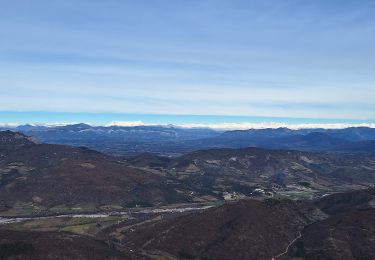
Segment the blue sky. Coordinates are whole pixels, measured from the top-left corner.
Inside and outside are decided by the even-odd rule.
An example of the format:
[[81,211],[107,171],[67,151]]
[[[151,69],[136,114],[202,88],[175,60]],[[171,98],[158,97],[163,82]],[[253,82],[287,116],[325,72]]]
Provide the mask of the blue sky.
[[[75,121],[73,112],[91,118],[95,115],[115,115],[120,119],[142,120],[146,114],[223,115],[220,120],[273,120],[286,121],[296,118],[325,122],[349,121],[374,122],[375,116],[375,1],[319,0],[310,1],[292,0],[232,0],[170,0],[138,1],[114,0],[66,0],[62,1],[40,0],[2,0],[0,7],[0,106],[2,121],[18,122],[26,116],[35,121],[35,115],[47,115],[49,121],[57,121],[61,112]],[[14,113],[5,111],[40,111],[37,113]],[[196,121],[209,119],[197,116]],[[163,121],[163,116],[152,119]]]

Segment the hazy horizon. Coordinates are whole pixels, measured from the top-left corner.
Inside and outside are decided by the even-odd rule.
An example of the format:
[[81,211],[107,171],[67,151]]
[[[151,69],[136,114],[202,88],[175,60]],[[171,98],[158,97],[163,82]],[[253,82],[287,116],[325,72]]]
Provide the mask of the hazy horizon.
[[83,123],[95,126],[142,126],[165,125],[171,125],[188,128],[209,128],[222,130],[275,128],[285,127],[293,129],[310,128],[329,128],[368,127],[375,128],[375,121],[363,120],[324,119],[302,118],[257,117],[251,116],[235,116],[213,115],[177,115],[139,114],[100,113],[85,113],[29,112],[9,112],[0,111],[0,126],[7,127],[14,127],[27,124],[45,126],[56,126]]

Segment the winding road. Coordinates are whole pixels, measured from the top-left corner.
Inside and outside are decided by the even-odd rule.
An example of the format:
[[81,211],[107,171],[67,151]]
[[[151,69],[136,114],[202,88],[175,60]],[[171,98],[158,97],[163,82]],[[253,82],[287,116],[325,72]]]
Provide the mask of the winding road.
[[277,255],[272,257],[271,259],[274,260],[276,260],[282,256],[288,253],[290,246],[292,246],[296,241],[302,237],[302,233],[300,232],[299,231],[299,235],[290,242],[287,246],[284,252],[281,253]]

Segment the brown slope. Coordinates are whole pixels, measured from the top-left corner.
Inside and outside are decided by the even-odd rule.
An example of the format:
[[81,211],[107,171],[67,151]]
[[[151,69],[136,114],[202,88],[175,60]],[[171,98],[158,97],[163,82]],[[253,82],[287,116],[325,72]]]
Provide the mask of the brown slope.
[[[215,189],[219,192],[234,191],[246,194],[252,191],[256,186],[264,189],[272,187],[274,192],[290,190],[322,194],[327,192],[362,188],[375,183],[375,156],[360,156],[302,152],[298,151],[278,150],[267,150],[256,148],[245,148],[243,149],[213,149],[194,152],[175,159],[169,163],[168,169],[170,174],[181,178],[198,192],[204,191],[208,185],[211,190]],[[207,183],[206,187],[201,187],[201,183]]]
[[127,161],[128,162],[134,166],[141,167],[159,168],[163,168],[168,166],[168,165],[172,160],[171,158],[167,157],[160,156],[150,153],[143,153],[136,156],[128,158]]
[[[37,144],[28,142],[26,137],[6,138],[6,145],[0,145],[0,194],[2,210],[10,209],[18,205],[28,205],[35,208],[47,208],[64,205],[70,207],[88,205],[95,208],[101,205],[108,204],[125,206],[148,205],[184,200],[176,192],[168,187],[164,178],[153,173],[129,166],[125,163],[114,158],[91,150],[58,145]],[[4,136],[4,132],[0,132],[0,136]],[[19,145],[21,139],[25,142]]]
[[296,237],[303,226],[317,218],[323,217],[314,207],[305,206],[297,202],[272,200],[263,202],[252,200],[245,200],[237,203],[224,205],[219,207],[207,210],[197,214],[191,214],[170,220],[166,220],[153,225],[145,226],[137,230],[131,230],[124,234],[126,238],[123,242],[129,250],[139,250],[151,254],[157,251],[159,255],[173,255],[181,259],[270,259],[284,250],[288,243]]
[[329,196],[326,196],[316,201],[315,205],[328,214],[333,215],[341,214],[346,213],[350,211],[355,211],[369,208],[373,203],[375,207],[375,188],[366,189],[349,192],[345,192],[333,194]]
[[[316,202],[300,202],[268,200],[264,201],[244,200],[237,203],[228,204],[207,210],[197,214],[191,214],[146,225],[123,232],[125,238],[122,242],[127,250],[137,250],[145,255],[173,256],[182,259],[300,259],[374,259],[375,249],[375,204],[373,189],[368,190],[340,193],[326,197]],[[329,215],[322,212],[316,205],[325,210]]]
[[345,214],[334,215],[326,220],[315,223],[309,226],[302,231],[302,236],[290,249],[287,256],[280,259],[289,259],[293,257],[301,259],[314,259],[318,260],[331,259],[353,260],[358,259],[374,259],[375,253],[375,209],[369,209],[360,211],[352,211]]
[[5,230],[0,230],[0,259],[14,260],[18,259],[37,260],[43,259],[47,260],[51,259],[66,259],[89,260],[96,260],[109,259],[113,260],[128,259],[125,255],[107,246],[105,243],[89,238],[62,232],[59,233],[55,232],[34,232],[22,231],[24,232]]
[[10,131],[0,131],[0,148],[3,150],[10,150],[17,149],[17,148],[35,144],[33,140],[30,138],[20,133],[18,133]]
[[363,190],[336,194],[326,197],[314,203],[331,216],[325,220],[320,221],[306,227],[302,232],[302,236],[290,249],[287,256],[282,259],[289,259],[293,257],[301,259],[354,259],[374,259],[375,251],[375,189]]

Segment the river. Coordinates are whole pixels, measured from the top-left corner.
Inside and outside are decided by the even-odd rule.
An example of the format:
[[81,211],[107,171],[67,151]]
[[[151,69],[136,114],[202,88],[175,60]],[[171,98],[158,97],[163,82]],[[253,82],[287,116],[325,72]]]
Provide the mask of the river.
[[48,216],[44,216],[22,217],[0,217],[0,225],[4,225],[9,224],[22,222],[32,220],[38,220],[58,218],[102,218],[112,216],[117,216],[129,214],[145,214],[168,213],[180,213],[190,211],[202,210],[207,209],[213,206],[204,206],[185,207],[177,208],[155,208],[149,209],[133,210],[129,209],[128,211],[120,211],[104,212],[100,212],[85,214],[67,214]]

